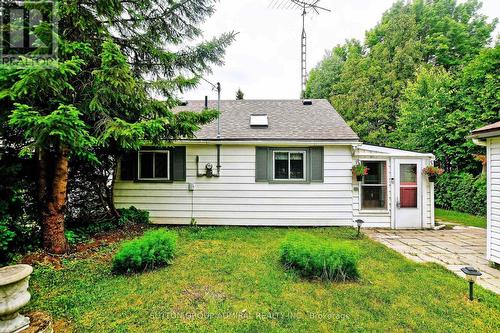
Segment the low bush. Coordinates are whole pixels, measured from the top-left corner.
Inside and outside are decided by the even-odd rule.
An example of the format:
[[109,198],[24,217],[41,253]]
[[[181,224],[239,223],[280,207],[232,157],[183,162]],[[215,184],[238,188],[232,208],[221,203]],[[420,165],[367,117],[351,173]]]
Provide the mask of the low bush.
[[128,208],[117,209],[120,214],[120,217],[117,224],[122,225],[127,223],[138,224],[145,224],[149,223],[149,212],[144,210],[137,209],[136,207],[132,206]]
[[82,219],[70,219],[66,223],[66,230],[65,235],[70,245],[75,245],[79,243],[84,242],[98,234],[113,231],[121,228],[126,225],[137,224],[145,224],[149,223],[149,211],[141,210],[131,205],[129,208],[125,208],[117,209],[120,215],[118,218],[106,216],[101,218],[89,221]]
[[357,269],[357,263],[359,259],[358,251],[350,245],[346,243],[333,243],[329,241],[322,240],[310,235],[304,234],[290,234],[280,246],[280,257],[283,264],[287,267],[297,270],[302,276],[312,278],[319,278],[330,281],[337,281],[354,280],[359,277],[359,273]]
[[147,231],[142,237],[129,241],[124,243],[116,254],[113,259],[112,268],[115,273],[128,273],[137,272],[154,269],[158,267],[164,266],[169,264],[173,258],[176,246],[177,238],[177,234],[173,232],[162,229]]
[[486,188],[486,177],[481,175],[477,176],[463,172],[446,173],[438,177],[435,186],[435,203],[437,207],[476,215],[485,216],[486,212],[487,193]]

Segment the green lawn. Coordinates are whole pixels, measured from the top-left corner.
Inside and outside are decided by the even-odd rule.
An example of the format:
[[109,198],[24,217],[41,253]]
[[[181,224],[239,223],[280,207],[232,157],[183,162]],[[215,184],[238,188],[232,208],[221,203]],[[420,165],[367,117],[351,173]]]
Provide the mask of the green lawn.
[[443,209],[435,208],[435,218],[448,222],[452,222],[461,224],[469,226],[473,226],[482,228],[486,228],[487,224],[486,217],[478,216],[460,212],[448,210]]
[[418,264],[405,259],[397,253],[366,238],[356,241],[354,229],[338,228],[300,229],[305,233],[332,240],[346,240],[361,251],[360,282],[332,283],[302,279],[292,272],[286,271],[279,262],[278,248],[287,233],[298,229],[274,228],[232,228],[216,227],[192,229],[187,227],[173,229],[180,233],[178,254],[171,266],[156,271],[130,276],[115,276],[110,273],[110,260],[118,245],[114,245],[100,250],[87,259],[68,259],[60,271],[41,265],[34,270],[31,282],[32,298],[29,308],[50,312],[57,322],[58,331],[95,332],[317,332],[362,331],[395,332],[411,331],[432,332],[500,332],[500,297],[478,286],[475,292],[481,301],[469,302],[466,298],[467,282],[436,264]]

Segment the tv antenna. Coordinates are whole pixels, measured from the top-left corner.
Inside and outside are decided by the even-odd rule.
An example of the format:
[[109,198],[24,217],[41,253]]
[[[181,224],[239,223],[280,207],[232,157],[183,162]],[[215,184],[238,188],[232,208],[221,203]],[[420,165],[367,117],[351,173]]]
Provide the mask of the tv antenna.
[[320,0],[271,0],[269,7],[277,9],[284,9],[301,10],[302,21],[301,44],[301,67],[300,71],[301,75],[301,98],[303,98],[307,79],[307,71],[306,60],[307,50],[305,24],[305,16],[310,13],[317,14],[321,11],[325,11],[329,12],[332,10],[319,6],[318,4]]

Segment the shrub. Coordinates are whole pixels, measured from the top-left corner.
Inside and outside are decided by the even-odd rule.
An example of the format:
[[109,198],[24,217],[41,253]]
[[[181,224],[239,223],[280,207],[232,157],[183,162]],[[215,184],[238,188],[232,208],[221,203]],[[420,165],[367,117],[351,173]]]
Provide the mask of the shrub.
[[149,212],[144,210],[137,209],[136,207],[132,206],[128,207],[130,208],[126,208],[118,209],[120,216],[120,217],[117,224],[122,225],[128,222],[134,224],[145,224],[149,223]]
[[74,245],[85,241],[90,238],[91,238],[100,233],[112,231],[120,228],[127,224],[145,224],[149,223],[149,212],[135,208],[136,207],[132,206],[128,208],[117,209],[121,216],[118,218],[107,216],[93,219],[89,221],[80,218],[76,219],[69,219],[66,224],[66,230],[65,234],[70,245]]
[[66,230],[65,233],[66,239],[67,237],[68,244],[72,246],[83,242],[87,240],[87,238],[86,234],[81,232],[78,230]]
[[435,184],[435,203],[437,207],[463,212],[475,215],[486,216],[486,204],[487,200],[486,183],[486,177],[482,175],[478,176],[463,172],[453,172],[440,175]]
[[3,217],[0,221],[0,248],[2,255],[0,255],[0,263],[7,261],[8,257],[8,252],[10,243],[13,241],[16,235],[14,231],[10,230],[8,223],[8,219],[7,217]]
[[298,271],[302,276],[313,278],[315,277],[330,281],[341,281],[358,279],[359,275],[357,268],[357,264],[359,257],[358,252],[348,244],[344,243],[332,243],[328,241],[321,240],[313,236],[305,234],[290,234],[281,245],[280,250],[280,257],[283,264]]
[[142,237],[124,243],[113,259],[113,271],[117,273],[128,273],[149,270],[169,264],[173,258],[177,239],[177,234],[173,232],[162,229],[147,231]]

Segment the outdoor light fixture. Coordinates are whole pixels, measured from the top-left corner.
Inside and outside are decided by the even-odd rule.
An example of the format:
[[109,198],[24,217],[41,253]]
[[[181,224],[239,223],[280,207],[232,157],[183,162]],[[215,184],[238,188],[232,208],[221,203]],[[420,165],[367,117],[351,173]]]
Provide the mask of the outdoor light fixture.
[[473,286],[478,277],[482,275],[482,273],[476,269],[472,267],[465,267],[461,268],[461,270],[466,276],[466,278],[469,283],[469,300],[473,301]]
[[355,221],[357,225],[357,237],[361,236],[360,235],[360,231],[361,227],[364,222],[363,220],[359,219],[355,220]]

